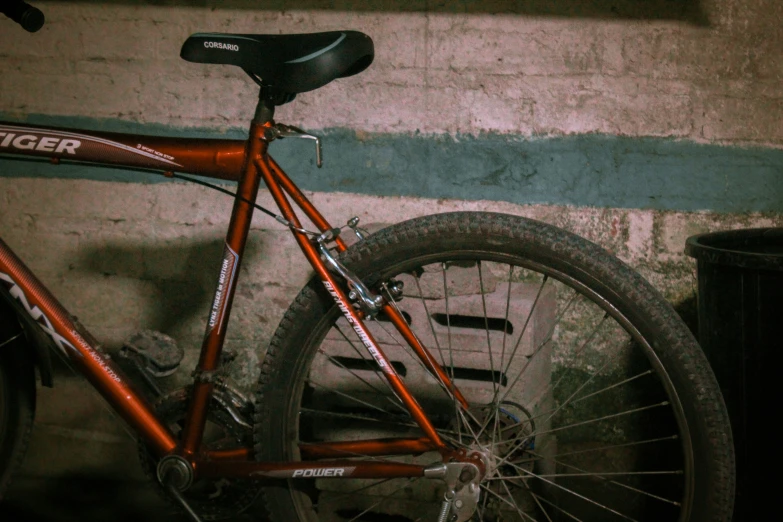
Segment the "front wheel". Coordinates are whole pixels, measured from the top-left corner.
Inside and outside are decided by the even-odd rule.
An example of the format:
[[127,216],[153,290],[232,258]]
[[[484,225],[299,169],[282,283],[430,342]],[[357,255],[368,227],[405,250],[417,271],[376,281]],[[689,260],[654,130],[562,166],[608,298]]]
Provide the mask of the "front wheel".
[[[480,497],[472,521],[729,521],[733,492],[733,455],[727,415],[713,375],[692,335],[664,299],[634,271],[593,243],[551,226],[519,217],[484,213],[454,213],[419,218],[385,229],[341,254],[344,264],[379,293],[390,279],[405,284],[396,305],[413,331],[446,370],[471,406],[461,409],[414,355],[392,324],[380,316],[366,323],[400,376],[426,412],[442,439],[453,447],[481,453],[489,464],[480,484]],[[255,442],[259,460],[301,460],[298,444],[382,438],[414,438],[423,436],[318,280],[312,280],[289,308],[270,344],[259,379]],[[442,482],[422,479],[288,481],[286,488],[270,488],[265,496],[273,521],[436,521],[445,490]],[[363,458],[428,465],[439,461],[441,455],[432,452],[419,455]]]
[[35,403],[35,386],[34,367],[22,350],[25,348],[17,336],[18,332],[11,334],[7,332],[0,317],[0,501],[11,480],[12,474],[20,465],[26,449],[33,422]]

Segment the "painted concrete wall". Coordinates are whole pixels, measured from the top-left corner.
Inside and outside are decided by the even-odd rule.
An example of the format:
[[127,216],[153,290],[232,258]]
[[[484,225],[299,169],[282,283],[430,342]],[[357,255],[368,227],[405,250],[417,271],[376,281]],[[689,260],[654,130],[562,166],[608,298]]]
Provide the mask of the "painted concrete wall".
[[[281,33],[355,28],[372,35],[376,44],[376,62],[359,76],[337,81],[278,109],[278,119],[316,130],[331,129],[326,147],[328,170],[312,173],[312,152],[301,146],[278,147],[284,165],[303,172],[302,183],[309,190],[571,205],[732,212],[783,211],[783,187],[780,181],[783,107],[783,33],[780,28],[783,6],[772,0],[709,0],[622,2],[526,2],[524,8],[504,0],[477,2],[406,3],[406,11],[380,0],[337,3],[305,0],[265,4],[237,0],[205,9],[199,2],[177,1],[165,6],[122,0],[111,2],[41,2],[49,20],[41,32],[30,36],[5,19],[1,47],[0,118],[125,131],[138,131],[138,123],[160,125],[148,130],[172,134],[224,132],[234,136],[244,134],[256,95],[255,85],[237,67],[193,64],[179,59],[180,44],[194,31]],[[3,175],[51,175],[51,170],[3,164]],[[62,169],[54,174],[106,178],[107,172]]]
[[[269,33],[306,32],[354,28],[373,36],[378,54],[372,67],[357,77],[336,82],[280,110],[277,118],[314,129],[334,127],[370,132],[479,133],[498,132],[526,136],[596,133],[683,138],[704,142],[781,144],[783,108],[782,6],[773,0],[711,0],[614,2],[616,14],[608,10],[589,18],[579,18],[578,5],[607,2],[525,2],[550,7],[549,17],[512,7],[518,2],[439,2],[441,8],[428,8],[425,2],[409,4],[411,11],[399,11],[396,2],[265,2],[266,10],[253,1],[214,2],[207,9],[198,2],[174,1],[163,7],[130,0],[109,2],[40,2],[48,23],[39,34],[27,35],[4,19],[1,53],[3,59],[2,110],[21,116],[40,114],[110,118],[178,126],[220,128],[245,127],[256,89],[236,67],[188,64],[178,57],[181,42],[194,31]],[[644,19],[644,6],[657,13],[654,19]],[[642,20],[629,17],[642,9]]]
[[[335,82],[278,110],[277,120],[326,133],[326,169],[315,170],[309,145],[278,143],[279,158],[337,224],[356,214],[366,223],[381,224],[442,210],[495,210],[538,218],[592,238],[637,268],[683,310],[693,310],[696,268],[682,253],[685,237],[706,230],[783,224],[783,4],[774,0],[603,2],[510,2],[419,2],[403,12],[391,2],[269,2],[266,9],[238,0],[206,8],[203,2],[173,1],[163,6],[130,1],[37,3],[47,14],[47,26],[30,36],[6,19],[0,21],[0,119],[141,132],[143,123],[162,133],[243,135],[257,92],[239,69],[186,63],[177,57],[181,43],[193,31],[280,33],[353,28],[370,34],[376,43],[376,63],[359,76]],[[0,160],[0,233],[72,312],[112,350],[137,329],[152,328],[171,334],[187,349],[186,366],[193,364],[214,285],[230,201],[216,192],[177,183],[139,183],[116,171],[41,166]],[[256,217],[227,347],[242,354],[233,370],[243,385],[252,383],[257,362],[281,314],[309,274],[286,231],[270,219]],[[66,425],[73,438],[118,435],[116,425],[106,422],[88,433],[80,423],[65,424],[58,408],[43,409],[39,434]],[[39,452],[28,466],[31,473],[44,473],[56,456]],[[89,402],[81,419],[99,416]],[[272,204],[264,191],[261,204]]]

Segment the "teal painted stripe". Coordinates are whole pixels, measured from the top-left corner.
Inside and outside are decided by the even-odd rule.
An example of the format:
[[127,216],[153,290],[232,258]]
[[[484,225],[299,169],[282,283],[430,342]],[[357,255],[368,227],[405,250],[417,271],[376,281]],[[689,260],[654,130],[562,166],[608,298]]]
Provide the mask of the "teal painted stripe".
[[[521,204],[543,204],[694,211],[707,210],[722,212],[783,212],[783,151],[759,147],[732,147],[653,138],[636,138],[600,135],[533,138],[503,135],[464,136],[379,134],[357,135],[351,131],[334,129],[324,131],[324,169],[315,169],[313,143],[296,140],[281,140],[273,144],[271,153],[302,188],[315,191],[335,191],[387,196],[497,200]],[[103,168],[64,166],[0,160],[0,175],[78,178],[131,182],[168,181],[161,177]],[[204,129],[178,129],[157,125],[141,125],[118,121],[34,116],[24,122],[88,129],[176,136],[207,137],[216,136],[215,131]],[[247,134],[239,128],[217,134],[221,137],[242,138]]]

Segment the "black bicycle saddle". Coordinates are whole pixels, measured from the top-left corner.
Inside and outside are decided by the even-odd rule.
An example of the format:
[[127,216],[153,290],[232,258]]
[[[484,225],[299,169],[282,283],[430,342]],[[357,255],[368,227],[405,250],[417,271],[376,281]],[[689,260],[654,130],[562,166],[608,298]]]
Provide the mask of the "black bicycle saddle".
[[194,33],[185,42],[181,50],[181,58],[191,62],[235,65],[242,68],[262,85],[271,87],[280,92],[294,94],[313,90],[339,78],[354,75],[366,69],[372,62],[374,55],[374,46],[370,37],[358,31],[334,31],[308,34],[266,35],[207,33]]

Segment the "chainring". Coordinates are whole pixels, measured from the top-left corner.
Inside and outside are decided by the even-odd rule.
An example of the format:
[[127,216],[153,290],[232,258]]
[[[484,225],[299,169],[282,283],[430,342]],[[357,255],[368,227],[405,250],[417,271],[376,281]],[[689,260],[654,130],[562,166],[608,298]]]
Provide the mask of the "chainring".
[[[235,517],[252,506],[259,494],[261,487],[260,482],[246,479],[222,478],[218,479],[199,479],[183,494],[188,503],[203,520],[223,520]],[[204,433],[203,445],[210,450],[221,450],[252,446],[252,431],[238,424],[224,408],[216,401],[212,400],[209,406],[209,411]],[[176,437],[180,437],[183,427],[191,388],[183,388],[170,393],[157,401],[154,406],[158,415]],[[144,442],[139,442],[139,454],[142,467],[146,475],[158,485],[158,490],[168,500],[172,500],[157,479],[157,460]]]

